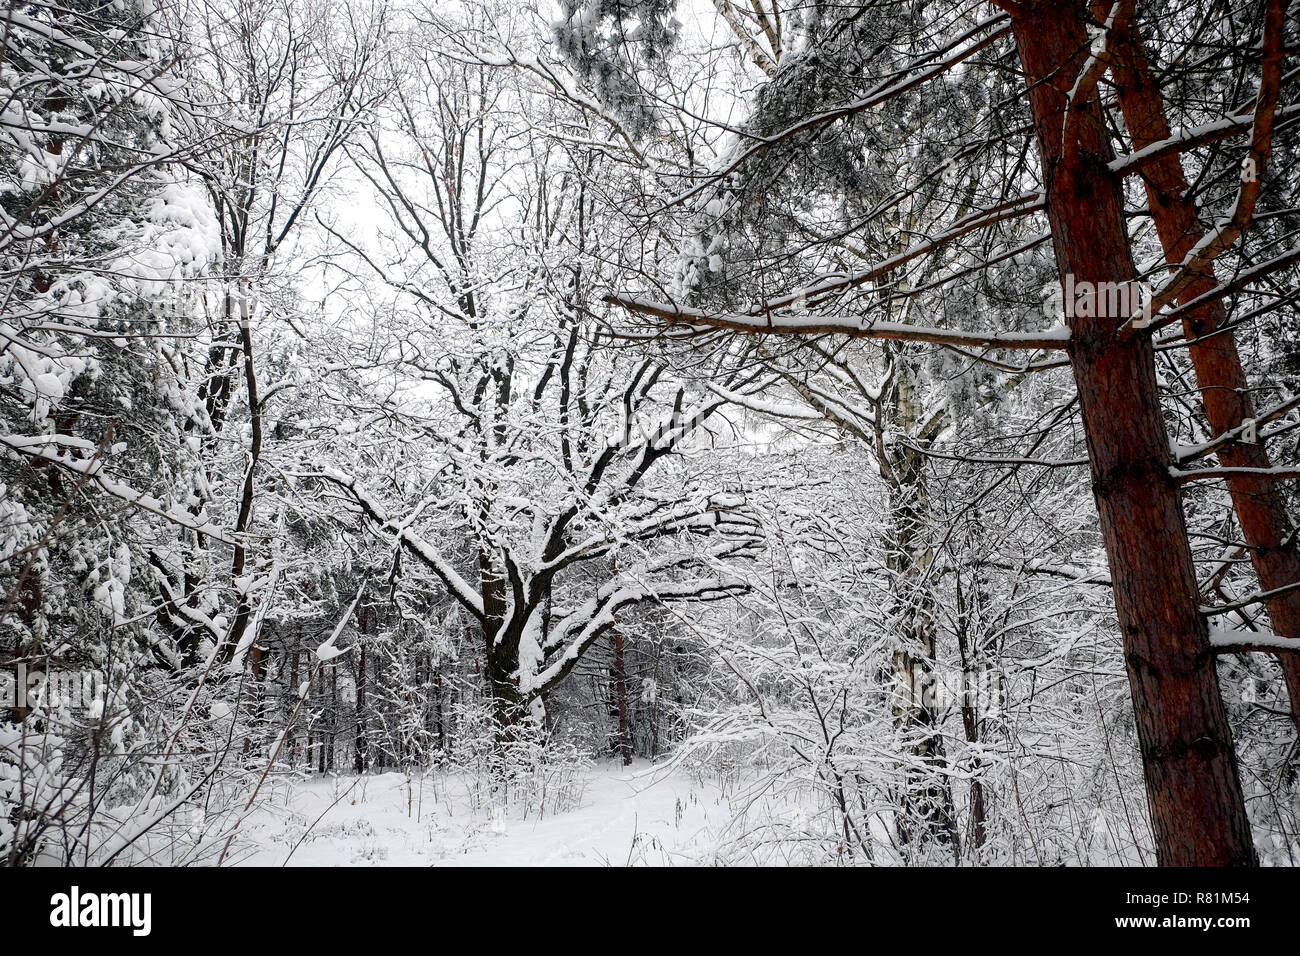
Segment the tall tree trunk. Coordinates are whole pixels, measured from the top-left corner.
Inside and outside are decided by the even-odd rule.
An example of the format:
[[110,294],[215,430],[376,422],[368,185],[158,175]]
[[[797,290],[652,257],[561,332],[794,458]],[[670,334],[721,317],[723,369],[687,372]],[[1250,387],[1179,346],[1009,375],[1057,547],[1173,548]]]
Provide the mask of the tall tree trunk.
[[[246,457],[240,501],[234,529],[235,541],[231,575],[236,582],[245,573],[248,556],[246,536],[252,521],[256,494],[255,478],[263,443],[261,404],[258,388],[251,330],[251,321],[254,308],[247,280],[242,278],[239,299],[240,313],[239,326],[251,430],[250,446]],[[226,646],[232,651],[239,646],[244,633],[252,618],[252,607],[248,589],[241,587],[233,625]],[[261,654],[256,652],[250,658],[254,680],[260,680]]]
[[[1256,860],[1225,709],[1220,694],[1205,620],[1199,615],[1195,574],[1159,400],[1150,336],[1118,336],[1128,314],[1108,315],[1106,296],[1080,295],[1081,309],[1072,311],[1069,353],[1087,439],[1094,494],[1111,575],[1145,773],[1147,797],[1160,865],[1254,865]],[[1082,283],[1131,283],[1136,277],[1123,215],[1120,179],[1107,167],[1113,157],[1097,98],[1085,81],[1071,105],[1071,94],[1091,53],[1084,0],[1065,3],[1039,1],[1008,4],[1040,150],[1051,236],[1062,284],[1087,292]]]
[[[1221,298],[1192,310],[1183,320],[1183,332],[1211,431],[1219,436],[1254,421],[1256,414],[1233,332],[1226,329],[1228,313]],[[1267,475],[1236,475],[1225,480],[1261,589],[1271,591],[1300,581],[1300,557],[1286,505],[1276,480]],[[1110,68],[1116,82],[1119,104],[1135,151],[1172,136],[1164,99],[1144,48],[1137,23],[1131,16],[1116,24],[1110,38]],[[1168,154],[1144,167],[1143,176],[1149,208],[1167,261],[1174,268],[1206,235],[1178,154]],[[1275,634],[1300,639],[1300,589],[1275,596],[1266,604]],[[1263,441],[1226,444],[1216,455],[1223,467],[1269,469],[1272,462]],[[1280,661],[1290,696],[1292,717],[1300,733],[1300,654],[1280,654]],[[1179,304],[1191,301],[1218,285],[1213,265],[1178,297]]]
[[[906,442],[889,442],[877,432],[877,457],[881,474],[889,489],[888,566],[893,575],[900,644],[892,657],[894,683],[899,690],[893,705],[895,723],[910,743],[910,759],[904,769],[903,811],[898,824],[900,843],[933,841],[951,846],[959,857],[959,844],[954,803],[940,725],[942,716],[936,704],[937,684],[934,591],[928,578],[934,554],[924,535],[929,504],[924,453]],[[903,435],[914,436],[923,419],[913,375],[902,356],[896,356],[891,402],[881,404],[891,413],[892,425]]]

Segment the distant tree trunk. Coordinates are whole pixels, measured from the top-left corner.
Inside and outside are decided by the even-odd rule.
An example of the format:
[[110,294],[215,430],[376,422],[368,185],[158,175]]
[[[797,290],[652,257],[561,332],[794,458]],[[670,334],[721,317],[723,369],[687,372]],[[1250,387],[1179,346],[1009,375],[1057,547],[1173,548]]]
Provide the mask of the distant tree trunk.
[[[297,644],[299,636],[295,629],[293,641],[290,650],[290,670],[287,690],[290,701],[296,701],[298,695],[299,681],[299,664],[300,650]],[[292,722],[289,722],[286,732],[286,742],[288,750],[289,764],[291,768],[297,768],[297,736]],[[285,720],[290,720],[293,710],[292,706],[287,708]]]
[[[969,633],[970,609],[964,595],[960,575],[955,583],[958,615],[956,633],[962,670],[961,713],[965,740],[974,748],[980,743],[978,705],[982,702],[977,693],[980,683],[975,652]],[[977,755],[972,763],[969,788],[970,802],[970,816],[968,846],[972,851],[978,851],[986,843],[986,808],[983,784],[978,775],[980,762]],[[979,586],[977,578],[973,600],[980,599]]]
[[624,639],[621,629],[616,626],[613,630],[614,660],[614,678],[618,723],[618,748],[624,766],[631,765],[633,758],[632,744],[630,733],[626,672],[625,666]]
[[330,720],[328,728],[328,739],[327,752],[328,770],[333,771],[335,766],[336,735],[338,727],[338,665],[334,662],[329,663],[330,679]]
[[[1111,574],[1145,773],[1147,797],[1160,865],[1254,865],[1256,859],[1206,623],[1198,611],[1196,579],[1178,489],[1170,471],[1170,451],[1157,390],[1153,345],[1148,334],[1120,336],[1127,314],[1107,315],[1105,296],[1080,296],[1095,318],[1072,317],[1069,352],[1087,439],[1094,494]],[[1087,87],[1069,102],[1092,46],[1086,27],[1085,1],[1008,3],[1041,155],[1047,212],[1062,283],[1130,283],[1136,278],[1123,212],[1120,179],[1107,166],[1113,157],[1097,97]]]
[[[366,647],[363,639],[358,650],[358,660],[356,686],[356,729],[354,747],[355,752],[354,765],[356,773],[361,774],[366,768],[367,735],[366,720]],[[362,634],[366,633],[367,610],[363,608],[361,612]]]
[[439,750],[442,755],[447,756],[447,744],[446,729],[444,717],[444,683],[440,664],[433,664],[434,670],[433,686],[434,692],[435,718],[435,726]]
[[[1255,420],[1256,413],[1233,331],[1226,329],[1229,316],[1221,298],[1197,307],[1183,319],[1183,331],[1211,431],[1219,436]],[[1271,591],[1300,581],[1300,556],[1292,523],[1277,481],[1268,475],[1238,475],[1225,480],[1261,589]],[[1116,81],[1118,98],[1134,151],[1173,136],[1160,87],[1148,60],[1136,22],[1131,17],[1117,23],[1111,39],[1111,71]],[[1199,216],[1179,155],[1171,153],[1144,166],[1143,177],[1148,203],[1168,264],[1175,267],[1208,233]],[[1300,639],[1300,589],[1275,596],[1266,604],[1275,634]],[[1229,443],[1216,453],[1222,466],[1235,468],[1270,469],[1270,456],[1262,440]],[[1292,718],[1300,734],[1300,654],[1280,654],[1280,661],[1290,696]],[[1177,301],[1188,303],[1218,285],[1213,265],[1190,284]]]
[[656,640],[650,643],[653,655],[652,684],[648,718],[650,734],[649,747],[649,758],[654,761],[659,756],[660,720],[659,694],[661,687],[662,673],[661,666],[663,654],[662,641]]
[[[263,445],[262,412],[256,374],[251,327],[253,308],[252,296],[246,279],[241,279],[238,299],[240,340],[244,362],[244,375],[250,419],[250,445],[246,456],[240,502],[234,528],[235,540],[231,572],[232,579],[237,581],[245,572],[249,556],[246,540],[246,535],[253,520],[253,512],[256,499],[256,473]],[[246,588],[241,587],[233,625],[227,643],[231,650],[239,646],[245,631],[251,622],[253,611],[250,596]],[[254,681],[261,681],[261,651],[254,646],[250,660]]]

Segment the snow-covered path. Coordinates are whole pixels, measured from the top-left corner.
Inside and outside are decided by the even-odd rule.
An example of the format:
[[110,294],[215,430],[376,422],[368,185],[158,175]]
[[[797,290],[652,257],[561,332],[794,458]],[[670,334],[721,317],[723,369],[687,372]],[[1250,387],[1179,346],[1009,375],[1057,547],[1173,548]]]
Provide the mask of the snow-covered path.
[[734,817],[730,801],[715,784],[705,784],[682,772],[665,771],[642,763],[629,768],[608,766],[589,769],[570,787],[579,804],[559,812],[529,813],[516,804],[503,814],[475,800],[471,782],[463,777],[431,774],[423,778],[396,773],[359,777],[333,777],[279,785],[264,806],[241,829],[239,862],[261,866],[398,865],[675,865],[708,862],[717,837]]

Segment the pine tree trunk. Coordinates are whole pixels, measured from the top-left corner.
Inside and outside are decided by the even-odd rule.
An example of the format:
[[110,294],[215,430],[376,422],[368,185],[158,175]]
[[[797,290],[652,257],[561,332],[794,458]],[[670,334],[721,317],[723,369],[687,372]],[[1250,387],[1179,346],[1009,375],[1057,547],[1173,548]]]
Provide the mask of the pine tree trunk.
[[[1107,316],[1104,296],[1081,296],[1094,318],[1071,317],[1070,357],[1087,439],[1095,500],[1108,559],[1130,684],[1158,861],[1161,865],[1254,865],[1256,861],[1230,731],[1218,684],[1205,620],[1199,615],[1195,574],[1178,489],[1170,473],[1170,452],[1158,395],[1152,344],[1148,335],[1117,336],[1128,315]],[[1131,282],[1136,277],[1123,215],[1121,182],[1108,167],[1112,154],[1096,95],[1083,95],[1067,123],[1067,104],[1090,50],[1083,0],[1066,3],[1038,1],[1009,5],[1039,145],[1053,245],[1063,284]]]
[[[1221,299],[1193,309],[1183,320],[1183,331],[1211,432],[1218,436],[1255,420],[1255,411],[1233,331],[1225,329],[1229,317]],[[1228,491],[1261,588],[1268,592],[1300,581],[1300,554],[1285,503],[1276,480],[1266,475],[1246,475],[1226,478]],[[1111,71],[1116,80],[1119,101],[1134,151],[1172,136],[1160,88],[1146,55],[1136,23],[1131,19],[1116,25],[1111,42]],[[1178,154],[1169,154],[1145,166],[1143,176],[1149,208],[1168,264],[1179,264],[1206,235]],[[1300,638],[1300,590],[1292,590],[1266,602],[1274,633],[1289,638]],[[1270,456],[1262,441],[1230,443],[1216,453],[1222,467],[1270,469]],[[1300,733],[1300,654],[1280,654],[1280,661],[1290,696],[1292,717]],[[1179,304],[1189,302],[1218,285],[1213,266],[1178,297]]]

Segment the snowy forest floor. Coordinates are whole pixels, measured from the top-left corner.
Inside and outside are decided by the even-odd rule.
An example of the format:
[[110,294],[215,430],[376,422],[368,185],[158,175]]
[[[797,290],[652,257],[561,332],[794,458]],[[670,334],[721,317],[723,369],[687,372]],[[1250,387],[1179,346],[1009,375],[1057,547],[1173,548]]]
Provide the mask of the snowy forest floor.
[[278,784],[263,805],[241,830],[237,862],[259,866],[390,865],[688,865],[715,862],[716,850],[734,824],[742,798],[682,770],[657,767],[641,760],[630,767],[608,764],[578,770],[556,783],[552,794],[535,793],[502,809],[468,776],[431,772],[422,776],[393,772],[375,775],[319,777]]

